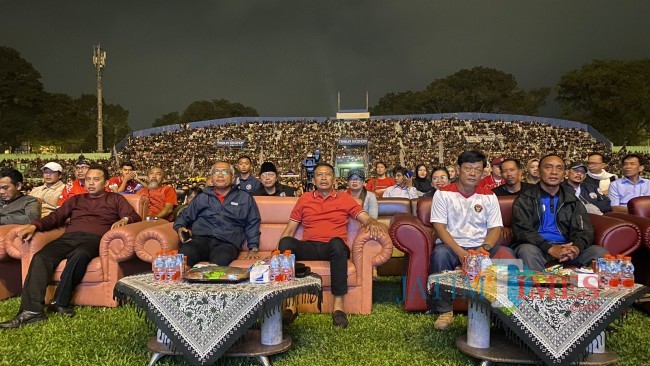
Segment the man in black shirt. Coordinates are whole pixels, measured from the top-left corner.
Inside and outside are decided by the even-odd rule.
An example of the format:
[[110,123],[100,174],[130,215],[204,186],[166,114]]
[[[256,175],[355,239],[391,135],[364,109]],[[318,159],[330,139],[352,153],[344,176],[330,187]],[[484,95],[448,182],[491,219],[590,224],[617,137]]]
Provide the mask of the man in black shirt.
[[522,167],[520,163],[517,159],[505,159],[501,164],[501,174],[505,182],[506,183],[497,187],[492,190],[495,195],[500,196],[516,196],[534,185],[523,181]]
[[260,174],[260,179],[262,186],[251,194],[254,196],[278,196],[283,197],[287,196],[292,197],[296,196],[296,189],[279,183],[277,179],[278,177],[278,173],[275,165],[271,162],[265,162],[261,165]]

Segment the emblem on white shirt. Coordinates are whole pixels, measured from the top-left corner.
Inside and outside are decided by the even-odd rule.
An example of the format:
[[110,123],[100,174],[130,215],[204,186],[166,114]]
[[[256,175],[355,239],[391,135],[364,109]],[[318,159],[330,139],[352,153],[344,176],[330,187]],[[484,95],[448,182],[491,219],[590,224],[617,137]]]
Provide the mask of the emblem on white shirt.
[[476,204],[474,207],[474,210],[478,213],[480,213],[483,209],[483,208],[480,204]]

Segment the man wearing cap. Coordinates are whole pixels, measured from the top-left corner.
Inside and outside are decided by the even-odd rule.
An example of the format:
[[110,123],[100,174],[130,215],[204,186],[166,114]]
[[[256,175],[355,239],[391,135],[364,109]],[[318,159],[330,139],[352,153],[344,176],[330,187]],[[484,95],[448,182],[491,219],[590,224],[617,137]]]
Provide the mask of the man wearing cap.
[[505,160],[500,157],[496,157],[491,160],[491,174],[485,177],[479,182],[478,187],[484,190],[491,191],[504,183],[501,172],[501,163]]
[[500,172],[505,183],[491,190],[497,196],[516,196],[525,190],[535,185],[523,181],[522,167],[519,161],[515,159],[504,159],[500,165]]
[[414,199],[419,197],[417,191],[416,187],[409,187],[407,183],[407,176],[409,173],[408,169],[404,168],[400,166],[396,166],[393,170],[393,177],[395,181],[395,185],[389,187],[384,190],[382,197],[386,198],[391,197],[399,197],[403,198]]
[[272,162],[265,162],[261,165],[260,174],[261,187],[252,193],[253,196],[275,196],[284,197],[286,196],[293,197],[297,196],[296,189],[279,183],[277,179],[277,170],[275,166]]
[[57,203],[58,207],[62,206],[65,201],[71,197],[76,195],[88,193],[84,185],[85,183],[85,177],[88,170],[91,165],[89,160],[88,160],[81,154],[75,164],[75,180],[68,182],[62,192]]
[[61,165],[55,162],[49,162],[42,167],[43,185],[34,188],[30,193],[30,195],[41,200],[41,218],[46,216],[58,207],[58,200],[61,195],[65,185],[61,180],[63,170]]
[[21,191],[23,183],[23,176],[17,169],[8,169],[0,172],[0,200],[2,201],[0,207],[0,225],[15,224],[28,224],[41,216],[38,208],[39,204],[38,200],[31,196],[24,195]]
[[575,194],[578,199],[584,204],[588,212],[600,215],[604,213],[612,211],[611,203],[609,197],[606,196],[600,188],[585,181],[588,170],[587,166],[582,162],[573,162],[567,171],[567,179],[561,184],[567,187],[567,190]]

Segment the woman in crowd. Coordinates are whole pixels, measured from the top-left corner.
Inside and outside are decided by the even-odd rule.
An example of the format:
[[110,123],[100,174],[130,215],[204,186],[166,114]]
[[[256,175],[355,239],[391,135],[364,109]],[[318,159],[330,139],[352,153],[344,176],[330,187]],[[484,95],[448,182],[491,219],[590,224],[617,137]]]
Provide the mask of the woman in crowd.
[[450,183],[454,183],[458,180],[457,177],[456,170],[454,165],[449,165],[448,167],[447,165],[447,170],[449,173],[449,179]]
[[413,181],[413,187],[415,187],[417,191],[418,196],[421,197],[432,189],[431,179],[428,176],[428,171],[427,167],[423,164],[418,164],[416,168],[416,175]]
[[532,184],[536,184],[540,180],[539,171],[539,159],[537,158],[533,158],[529,160],[528,160],[526,168],[526,174],[525,181],[528,183]]
[[348,192],[352,197],[360,199],[363,203],[363,208],[372,218],[377,219],[378,215],[378,205],[376,196],[373,194],[368,194],[368,192],[364,186],[365,178],[365,172],[361,169],[351,169],[348,174]]
[[433,187],[437,190],[441,188],[450,184],[449,171],[444,167],[435,167],[432,173],[431,181]]

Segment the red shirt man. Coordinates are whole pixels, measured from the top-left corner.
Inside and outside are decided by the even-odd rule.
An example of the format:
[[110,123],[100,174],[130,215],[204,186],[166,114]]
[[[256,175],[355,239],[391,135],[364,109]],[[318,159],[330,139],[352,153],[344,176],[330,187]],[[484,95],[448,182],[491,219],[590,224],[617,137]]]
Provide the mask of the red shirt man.
[[135,171],[133,163],[129,162],[125,162],[122,164],[120,176],[110,178],[108,185],[110,191],[118,193],[124,193],[131,194],[142,188],[142,186],[139,182],[137,178],[137,171]]
[[62,192],[57,203],[58,207],[62,206],[65,201],[71,197],[76,195],[88,193],[88,192],[84,185],[85,176],[91,166],[90,161],[86,159],[83,155],[80,155],[75,165],[75,180],[67,183]]
[[491,174],[481,179],[482,180],[478,183],[478,187],[489,192],[491,192],[495,188],[505,183],[505,182],[501,174],[500,166],[504,159],[502,158],[494,158],[491,162]]
[[[383,227],[366,213],[358,203],[348,194],[334,190],[334,169],[331,165],[321,163],[315,167],[313,181],[316,191],[306,193],[301,196],[291,214],[290,220],[282,234],[278,247],[280,251],[289,250],[296,255],[296,260],[325,260],[330,262],[331,290],[334,296],[333,309],[333,325],[344,328],[348,325],[347,317],[343,309],[343,296],[348,292],[347,277],[347,261],[350,254],[349,248],[346,244],[348,219],[354,218],[361,222],[366,228],[374,239],[378,238],[381,232],[387,233],[387,228]],[[304,225],[303,240],[297,240],[294,236],[300,224]],[[290,319],[294,319],[295,309],[286,308],[293,315],[287,315]]]

